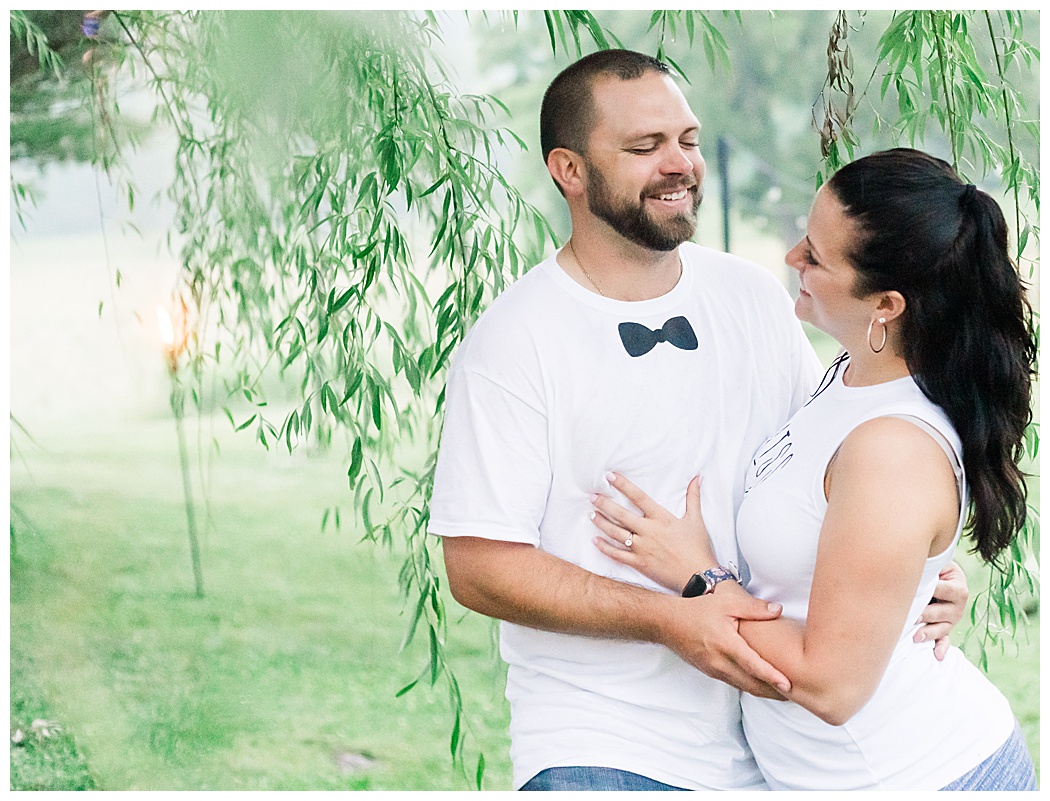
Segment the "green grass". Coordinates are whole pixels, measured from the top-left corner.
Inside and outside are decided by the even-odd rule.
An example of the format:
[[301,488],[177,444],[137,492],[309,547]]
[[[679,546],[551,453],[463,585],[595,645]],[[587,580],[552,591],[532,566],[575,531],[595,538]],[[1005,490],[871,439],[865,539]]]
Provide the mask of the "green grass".
[[[12,748],[12,788],[27,789],[184,790],[462,790],[471,784],[449,764],[450,719],[445,688],[422,684],[399,699],[395,693],[415,678],[426,661],[424,636],[399,655],[406,622],[396,583],[401,559],[345,530],[320,530],[323,509],[348,502],[344,468],[337,458],[275,452],[267,456],[248,436],[223,436],[223,452],[213,471],[210,526],[203,545],[206,598],[194,598],[172,422],[158,419],[106,432],[48,432],[22,462],[12,463],[13,549],[11,564],[12,725],[42,718],[60,723],[62,736]],[[486,752],[486,789],[510,789],[504,671],[495,654],[493,625],[478,616],[463,614],[449,598],[452,627],[449,646],[470,718],[471,747]],[[991,676],[1010,698],[1037,761],[1039,740],[1038,621],[1026,642],[992,659]]]
[[31,661],[20,642],[12,641],[9,665],[10,687],[11,771],[12,789],[29,790],[96,790],[96,785],[83,756],[77,748],[74,738],[60,726],[55,728],[51,707],[35,680],[40,671]]
[[[54,717],[76,741],[100,789],[267,789],[466,789],[469,783],[450,766],[448,697],[442,684],[419,686],[398,700],[396,692],[415,678],[426,659],[420,642],[398,655],[405,628],[397,586],[398,558],[344,531],[320,531],[322,509],[345,498],[345,469],[332,459],[263,455],[247,437],[226,446],[211,491],[213,524],[204,546],[205,599],[194,598],[171,422],[136,426],[114,438],[78,439],[75,452],[37,452],[28,460],[32,478],[13,464],[12,491],[17,540],[11,568],[11,640],[33,658],[33,676]],[[486,752],[486,788],[510,787],[504,675],[493,648],[491,624],[471,615],[454,628],[450,648],[476,739]],[[38,782],[18,773],[13,762],[12,782]]]

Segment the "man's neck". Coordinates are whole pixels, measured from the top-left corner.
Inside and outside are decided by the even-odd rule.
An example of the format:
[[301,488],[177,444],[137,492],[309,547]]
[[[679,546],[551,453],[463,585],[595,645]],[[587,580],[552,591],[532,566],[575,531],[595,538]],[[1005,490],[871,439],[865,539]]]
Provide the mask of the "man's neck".
[[584,287],[605,297],[625,301],[641,301],[659,297],[671,291],[681,277],[682,265],[679,248],[668,251],[655,251],[640,246],[621,237],[617,237],[620,241],[603,237],[586,236],[580,232],[575,233],[556,258],[564,271]]

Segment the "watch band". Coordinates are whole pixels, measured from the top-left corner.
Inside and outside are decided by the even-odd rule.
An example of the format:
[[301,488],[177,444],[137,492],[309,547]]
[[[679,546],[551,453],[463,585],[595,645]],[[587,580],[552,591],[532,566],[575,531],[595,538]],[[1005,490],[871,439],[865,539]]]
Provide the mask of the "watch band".
[[694,574],[687,583],[682,593],[682,597],[690,598],[710,594],[720,582],[728,580],[733,580],[739,583],[739,579],[731,569],[717,565],[711,569]]

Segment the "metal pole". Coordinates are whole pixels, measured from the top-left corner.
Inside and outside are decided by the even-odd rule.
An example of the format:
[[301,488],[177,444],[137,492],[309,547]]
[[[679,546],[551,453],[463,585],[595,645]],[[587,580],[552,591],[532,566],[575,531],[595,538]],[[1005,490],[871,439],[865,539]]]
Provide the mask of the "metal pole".
[[717,139],[717,157],[721,188],[721,200],[723,219],[723,243],[725,252],[730,252],[730,222],[729,169],[729,146],[727,140],[720,135]]

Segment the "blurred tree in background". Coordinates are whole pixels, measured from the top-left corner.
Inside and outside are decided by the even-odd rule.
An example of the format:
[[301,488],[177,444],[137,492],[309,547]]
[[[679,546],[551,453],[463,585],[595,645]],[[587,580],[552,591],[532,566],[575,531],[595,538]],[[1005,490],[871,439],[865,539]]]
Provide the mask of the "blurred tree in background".
[[[1038,12],[816,12],[558,11],[468,15],[480,41],[480,69],[504,80],[497,96],[460,93],[433,48],[452,18],[429,12],[11,12],[12,159],[87,159],[109,171],[118,170],[123,149],[134,147],[140,130],[119,112],[123,93],[147,90],[156,103],[152,124],[175,133],[172,243],[183,266],[172,301],[188,310],[187,378],[196,404],[218,403],[235,428],[249,430],[264,447],[344,446],[353,511],[367,538],[404,551],[400,581],[410,618],[406,644],[418,632],[429,640],[429,659],[415,681],[446,681],[453,715],[450,753],[466,769],[467,729],[456,679],[445,658],[447,616],[425,528],[446,371],[451,354],[471,324],[501,289],[557,244],[567,225],[536,148],[539,98],[551,78],[582,53],[621,45],[663,57],[678,71],[703,125],[708,160],[719,137],[731,148],[741,212],[790,242],[819,182],[856,154],[895,144],[915,144],[950,160],[967,179],[993,185],[1011,199],[1018,262],[1031,277],[1038,256],[1038,137]],[[1011,593],[1035,585],[1025,561],[1037,547],[1037,519],[1031,525],[988,594],[988,627],[1014,624],[1019,611]],[[276,374],[291,390],[272,407],[263,389]],[[479,786],[485,763],[479,754],[469,769]],[[16,209],[27,197],[26,186],[12,182]],[[127,203],[134,205],[134,176],[125,176]]]
[[89,77],[83,59],[92,44],[81,32],[83,11],[38,11],[24,14],[12,13],[10,39],[10,65],[11,157],[43,163],[68,159],[92,162],[97,156],[92,131],[92,110],[90,104],[84,102]]

